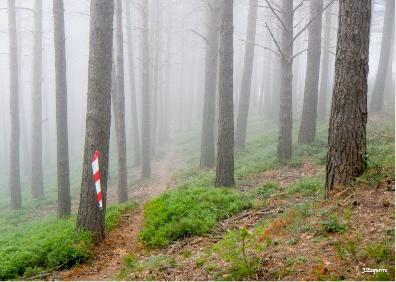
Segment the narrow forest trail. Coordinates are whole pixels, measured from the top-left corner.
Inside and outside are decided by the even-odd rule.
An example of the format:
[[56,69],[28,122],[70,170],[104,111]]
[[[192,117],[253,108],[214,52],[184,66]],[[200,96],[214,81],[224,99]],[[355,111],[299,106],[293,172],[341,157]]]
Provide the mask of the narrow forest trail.
[[175,147],[171,146],[164,157],[153,164],[153,178],[149,184],[141,185],[135,189],[130,189],[129,196],[130,199],[135,199],[140,203],[138,207],[132,211],[123,215],[120,225],[109,233],[104,241],[100,244],[94,247],[93,252],[94,258],[88,262],[68,270],[61,271],[54,273],[50,279],[59,280],[112,280],[113,276],[122,265],[123,257],[130,253],[135,253],[142,250],[142,246],[139,240],[138,235],[144,224],[144,219],[143,206],[146,201],[164,192],[172,183],[172,173],[182,164],[177,155],[177,151]]

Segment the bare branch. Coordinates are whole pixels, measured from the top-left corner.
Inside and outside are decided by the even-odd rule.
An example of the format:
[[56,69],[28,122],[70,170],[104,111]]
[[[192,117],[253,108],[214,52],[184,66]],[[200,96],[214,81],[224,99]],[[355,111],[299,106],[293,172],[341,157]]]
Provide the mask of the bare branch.
[[275,11],[274,9],[268,0],[265,0],[273,13],[278,20],[281,24],[285,31],[286,30],[287,30],[286,26],[282,20],[279,16]]
[[293,10],[293,15],[302,5],[303,7],[303,5],[305,1],[306,0],[302,0]]
[[238,38],[238,40],[245,42],[247,42],[253,44],[258,47],[263,48],[261,49],[267,50],[275,54],[279,57],[281,57],[281,55],[276,51],[270,48],[257,43],[252,41],[247,41],[243,39]]
[[280,47],[278,42],[274,36],[272,32],[267,23],[265,23],[266,26],[272,38],[275,43],[278,50],[283,60],[284,58],[285,60],[285,57]]
[[292,56],[291,61],[292,61],[298,56],[307,51],[311,49],[312,48],[307,48],[309,49],[305,49],[299,52]]
[[292,43],[307,29],[314,20],[324,12],[327,8],[333,4],[335,0],[331,0],[318,14],[311,18],[309,22],[295,35],[292,41]]
[[207,45],[209,43],[207,38],[203,35],[197,31],[193,29],[190,29],[191,32],[197,35],[204,40]]

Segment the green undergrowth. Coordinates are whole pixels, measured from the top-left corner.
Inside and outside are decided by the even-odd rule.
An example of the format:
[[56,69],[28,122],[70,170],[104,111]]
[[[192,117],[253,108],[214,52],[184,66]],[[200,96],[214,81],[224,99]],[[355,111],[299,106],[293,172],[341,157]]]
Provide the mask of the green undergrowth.
[[251,203],[240,193],[234,189],[227,188],[201,187],[187,186],[185,185],[177,189],[167,192],[156,198],[148,202],[145,207],[145,225],[139,236],[148,247],[165,246],[171,243],[172,241],[194,235],[199,235],[207,233],[215,226],[218,220],[225,218],[242,210],[250,207]]
[[[3,229],[0,235],[0,280],[7,280],[22,277],[26,278],[34,276],[44,271],[50,271],[54,269],[69,268],[74,265],[85,261],[91,257],[92,243],[92,236],[88,231],[76,232],[76,216],[74,215],[68,219],[58,219],[53,217],[49,217],[39,222],[27,223],[20,224],[11,228]],[[126,211],[135,207],[136,203],[126,203],[115,205],[108,208],[106,214],[106,226],[108,231],[115,228],[121,219],[121,214]]]

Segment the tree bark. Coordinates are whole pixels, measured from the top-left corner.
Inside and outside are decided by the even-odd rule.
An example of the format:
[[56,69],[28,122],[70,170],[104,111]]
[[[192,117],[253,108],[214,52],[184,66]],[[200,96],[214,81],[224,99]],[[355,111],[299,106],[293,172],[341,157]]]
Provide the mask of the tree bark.
[[310,144],[314,141],[316,133],[317,113],[318,95],[319,75],[320,69],[321,47],[322,21],[323,0],[310,0],[310,18],[313,20],[309,27],[308,33],[308,44],[307,65],[305,85],[303,108],[298,140],[300,144]]
[[329,85],[330,75],[329,76],[330,68],[330,58],[331,36],[332,14],[331,12],[332,10],[330,6],[326,11],[325,14],[324,36],[323,43],[323,48],[321,66],[321,74],[319,92],[318,111],[318,120],[321,121],[325,120],[327,116],[327,107],[329,89]]
[[217,160],[215,185],[218,186],[230,187],[235,185],[234,178],[234,129],[233,106],[233,0],[222,0],[222,20],[220,36],[220,50],[219,73],[219,124],[217,150]]
[[392,50],[391,46],[394,39],[395,25],[395,0],[385,0],[385,11],[384,22],[379,63],[377,73],[370,105],[370,112],[378,112],[382,111],[384,98],[385,94],[385,89],[388,67],[389,61],[392,60]]
[[20,177],[20,129],[19,106],[19,97],[18,74],[18,57],[17,59],[18,50],[16,24],[16,19],[15,0],[8,0],[8,12],[9,46],[9,57],[10,79],[10,104],[11,126],[10,151],[9,180],[10,184],[11,206],[12,209],[20,209],[22,205]]
[[132,133],[133,145],[132,143],[133,149],[133,166],[139,166],[141,162],[140,139],[138,120],[137,106],[136,91],[136,87],[134,67],[133,47],[132,40],[132,21],[131,6],[130,8],[131,2],[126,0],[126,11],[127,31],[128,53],[129,78],[130,83],[131,109],[131,115]]
[[68,130],[67,111],[67,87],[66,64],[65,37],[64,10],[64,5],[63,0],[54,0],[53,3],[54,29],[55,64],[56,88],[56,113],[57,147],[57,172],[58,194],[58,215],[60,218],[67,217],[71,214],[71,200],[70,191],[69,168]]
[[328,143],[329,145],[326,168],[326,196],[334,189],[340,186],[348,185],[354,178],[358,177],[362,174],[366,164],[366,134],[367,112],[367,83],[369,48],[370,23],[371,15],[371,0],[345,0],[340,2],[339,24],[337,46],[335,69],[335,82],[329,127],[329,132]]
[[237,149],[244,149],[246,144],[246,133],[249,109],[253,67],[254,54],[256,33],[257,15],[258,5],[258,0],[249,0],[249,8],[248,17],[247,34],[245,46],[245,53],[243,71],[241,85],[241,89],[238,112],[237,120],[236,124],[235,141],[235,145]]
[[292,72],[293,60],[292,58],[293,54],[293,1],[287,0],[283,0],[283,4],[282,6],[284,11],[283,16],[283,20],[286,29],[282,29],[282,35],[281,48],[283,55],[281,62],[280,108],[279,111],[279,124],[278,136],[277,157],[279,162],[284,162],[290,159],[292,155],[292,80],[293,76]]
[[217,83],[218,63],[219,33],[219,9],[220,9],[218,0],[212,0],[208,11],[207,12],[208,23],[207,32],[207,39],[205,63],[205,83],[204,96],[202,121],[201,140],[201,147],[200,168],[213,168],[215,165],[215,121]]
[[142,140],[141,144],[142,148],[142,178],[151,178],[151,169],[150,150],[151,138],[150,134],[151,132],[150,128],[151,120],[151,101],[149,83],[150,83],[149,66],[149,53],[148,34],[149,30],[148,23],[148,1],[142,0],[142,11],[143,15],[141,48],[142,52],[142,115]]
[[[111,116],[111,80],[112,62],[113,38],[113,26],[114,4],[113,0],[92,0],[90,11],[91,18],[90,23],[90,45],[88,79],[88,86],[85,143],[82,179],[79,209],[77,219],[77,226],[78,230],[85,229],[90,230],[94,235],[96,243],[102,241],[105,235],[105,218],[108,169],[110,128]],[[96,150],[100,151],[99,164],[101,179],[101,186],[103,198],[103,209],[101,210],[98,205],[96,192],[94,187],[91,163],[93,155]]]
[[43,167],[42,144],[43,139],[42,128],[42,50],[42,34],[43,30],[42,15],[42,0],[35,0],[34,17],[34,40],[33,67],[32,80],[33,84],[32,86],[33,90],[32,111],[32,159],[31,190],[33,198],[39,198],[44,196],[43,175]]
[[124,68],[123,45],[122,4],[122,0],[115,0],[115,14],[116,48],[115,52],[116,80],[116,90],[113,94],[113,101],[116,135],[117,142],[118,164],[118,198],[119,202],[124,202],[128,200],[127,183],[127,172],[126,149],[125,117],[125,104],[124,81]]

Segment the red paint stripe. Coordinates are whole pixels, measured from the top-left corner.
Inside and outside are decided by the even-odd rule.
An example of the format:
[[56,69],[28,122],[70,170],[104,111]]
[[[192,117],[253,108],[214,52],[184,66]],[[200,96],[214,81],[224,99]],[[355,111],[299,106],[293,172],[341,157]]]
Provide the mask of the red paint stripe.
[[102,192],[100,191],[97,195],[97,200],[99,203],[102,199]]
[[98,171],[93,175],[94,181],[94,182],[98,182],[96,181],[100,180],[101,176],[99,171]]
[[99,158],[100,154],[100,152],[96,150],[94,153],[92,160],[93,161],[97,160]]

